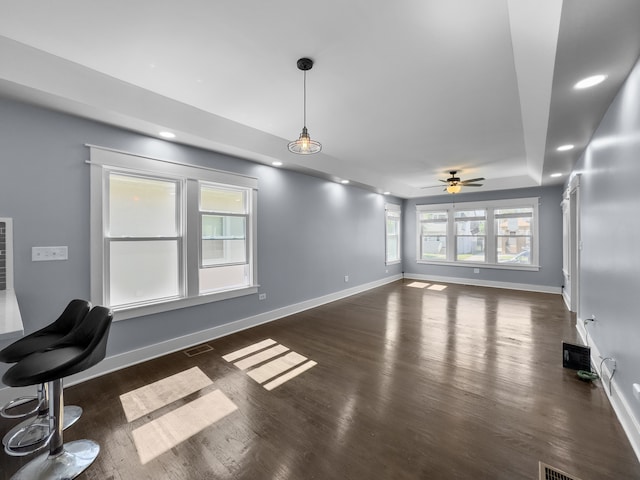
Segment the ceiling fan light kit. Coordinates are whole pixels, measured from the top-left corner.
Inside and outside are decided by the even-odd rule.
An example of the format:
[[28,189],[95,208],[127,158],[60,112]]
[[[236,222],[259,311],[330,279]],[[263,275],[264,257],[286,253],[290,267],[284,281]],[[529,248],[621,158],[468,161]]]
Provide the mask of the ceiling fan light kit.
[[[440,179],[439,181],[446,184],[445,191],[450,194],[456,194],[461,192],[463,186],[466,187],[480,187],[483,185],[480,183],[474,183],[485,180],[483,177],[475,178],[467,180],[461,180],[461,178],[456,176],[457,171],[450,171],[450,177],[446,179]],[[431,188],[429,187],[422,187],[425,188]]]
[[306,126],[306,72],[313,67],[313,61],[308,58],[302,58],[297,61],[298,69],[303,71],[304,78],[303,83],[303,129],[298,139],[288,143],[288,149],[293,153],[305,155],[319,153],[323,146],[317,141],[311,139]]
[[446,191],[451,194],[455,194],[460,192],[462,188],[462,186],[458,184],[451,184],[446,187]]

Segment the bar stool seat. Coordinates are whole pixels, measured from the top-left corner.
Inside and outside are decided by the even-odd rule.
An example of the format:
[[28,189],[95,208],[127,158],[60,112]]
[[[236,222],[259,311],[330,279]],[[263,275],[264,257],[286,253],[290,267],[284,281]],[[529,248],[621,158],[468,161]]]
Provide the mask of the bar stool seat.
[[92,309],[83,320],[67,335],[44,351],[31,354],[12,366],[2,377],[2,381],[9,386],[16,387],[31,385],[47,382],[49,386],[50,434],[48,439],[49,453],[42,454],[21,468],[11,479],[18,480],[48,479],[53,480],[73,479],[85,470],[95,459],[99,453],[100,448],[98,444],[90,440],[78,440],[64,444],[63,439],[63,378],[85,370],[97,364],[105,357],[108,334],[113,316],[110,309],[98,306]]
[[[23,455],[22,450],[26,448],[26,454],[30,453],[32,446],[42,444],[49,434],[49,414],[48,405],[49,401],[46,382],[38,386],[37,395],[33,397],[21,397],[13,400],[3,407],[0,413],[4,418],[22,418],[37,413],[34,417],[26,419],[14,427],[3,437],[2,442],[7,452],[17,456]],[[15,363],[36,352],[44,350],[57,342],[70,332],[87,314],[90,310],[91,306],[90,302],[74,298],[67,306],[60,316],[52,323],[14,342],[0,351],[0,362],[9,363]],[[63,429],[67,428],[77,421],[82,413],[82,408],[78,406],[65,406]],[[13,408],[35,400],[37,405],[32,410],[18,414],[12,414]],[[10,444],[9,439],[15,439]]]

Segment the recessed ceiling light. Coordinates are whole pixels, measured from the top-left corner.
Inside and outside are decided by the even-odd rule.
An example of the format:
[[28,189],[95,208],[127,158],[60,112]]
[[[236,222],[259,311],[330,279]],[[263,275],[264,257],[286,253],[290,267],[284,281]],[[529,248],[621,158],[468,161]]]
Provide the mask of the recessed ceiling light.
[[574,88],[579,89],[583,89],[592,87],[601,83],[608,77],[602,73],[597,75],[591,76],[583,79],[574,85]]
[[568,144],[564,145],[557,147],[557,151],[561,151],[560,152],[572,150],[574,147],[574,145],[572,144]]
[[344,184],[348,184],[350,183],[349,180],[341,180],[340,184],[341,183]]
[[159,136],[169,139],[175,138],[177,136],[173,133],[168,131],[161,131],[160,133],[159,131]]
[[391,192],[387,191],[385,191],[384,190],[383,195],[390,195]]
[[551,177],[560,177],[564,174],[560,173],[554,173],[549,176]]
[[280,161],[273,161],[272,164],[274,166],[281,166],[284,164]]

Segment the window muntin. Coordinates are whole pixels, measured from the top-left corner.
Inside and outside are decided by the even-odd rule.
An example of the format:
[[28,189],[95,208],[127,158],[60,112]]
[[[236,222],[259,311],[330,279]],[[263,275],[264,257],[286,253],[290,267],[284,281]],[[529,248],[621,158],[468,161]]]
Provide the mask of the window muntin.
[[420,237],[419,241],[420,249],[420,260],[443,261],[447,260],[448,212],[444,209],[443,211],[423,212],[419,212],[419,223]]
[[385,218],[386,222],[385,226],[386,232],[385,248],[386,252],[386,265],[401,262],[401,211],[398,205],[389,204],[385,206]]
[[[491,266],[495,268],[538,270],[537,228],[538,198],[519,199],[482,202],[470,202],[442,205],[416,205],[417,231],[417,263],[437,263],[449,265],[458,265]],[[446,249],[447,244],[456,247]]]

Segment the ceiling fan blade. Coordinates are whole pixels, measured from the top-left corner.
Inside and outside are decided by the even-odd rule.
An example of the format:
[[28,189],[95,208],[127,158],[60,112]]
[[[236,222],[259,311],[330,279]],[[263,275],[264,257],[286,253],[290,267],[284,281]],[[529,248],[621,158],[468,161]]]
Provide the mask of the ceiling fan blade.
[[445,180],[439,179],[439,181],[444,183],[448,183],[448,180]]
[[462,186],[467,187],[479,187],[483,186],[483,184],[475,183],[466,183]]
[[461,183],[464,185],[475,182],[480,181],[482,181],[486,179],[481,177],[479,178],[475,178],[462,181]]
[[440,187],[443,185],[433,185],[429,186],[419,187],[422,189],[426,189],[431,188]]

